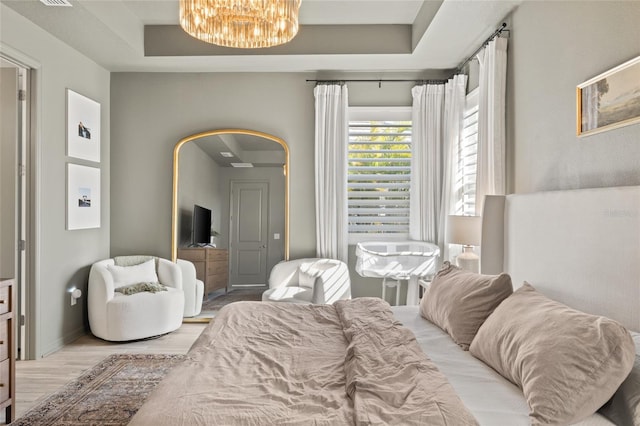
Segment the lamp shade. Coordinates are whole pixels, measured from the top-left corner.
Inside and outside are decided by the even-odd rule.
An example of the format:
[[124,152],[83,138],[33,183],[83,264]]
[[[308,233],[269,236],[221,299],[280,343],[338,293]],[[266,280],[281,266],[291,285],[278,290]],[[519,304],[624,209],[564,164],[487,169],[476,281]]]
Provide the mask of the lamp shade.
[[457,244],[473,246],[479,246],[481,243],[481,216],[461,216],[451,215],[448,216],[447,237],[447,242],[451,244]]

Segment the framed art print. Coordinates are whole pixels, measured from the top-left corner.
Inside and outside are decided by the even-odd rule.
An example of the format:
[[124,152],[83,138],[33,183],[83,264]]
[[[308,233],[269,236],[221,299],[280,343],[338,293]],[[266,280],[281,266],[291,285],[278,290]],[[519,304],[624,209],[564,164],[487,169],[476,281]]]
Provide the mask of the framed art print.
[[68,163],[67,166],[67,230],[73,230],[95,228],[100,228],[100,169],[76,164]]
[[67,156],[96,162],[100,162],[100,104],[97,102],[67,88]]
[[597,76],[577,86],[577,136],[583,136],[633,124],[640,123],[640,56],[639,56]]

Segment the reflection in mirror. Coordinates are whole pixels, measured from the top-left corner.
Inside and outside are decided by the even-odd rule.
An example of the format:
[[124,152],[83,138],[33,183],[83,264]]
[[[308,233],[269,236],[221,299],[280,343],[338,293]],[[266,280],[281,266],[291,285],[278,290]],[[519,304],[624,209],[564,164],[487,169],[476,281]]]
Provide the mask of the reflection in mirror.
[[265,286],[272,266],[289,257],[288,225],[289,203],[288,166],[289,154],[286,142],[274,136],[250,130],[228,129],[204,132],[181,139],[174,151],[174,177],[172,227],[172,259],[187,259],[194,263],[198,277],[205,283],[205,300],[212,291]]

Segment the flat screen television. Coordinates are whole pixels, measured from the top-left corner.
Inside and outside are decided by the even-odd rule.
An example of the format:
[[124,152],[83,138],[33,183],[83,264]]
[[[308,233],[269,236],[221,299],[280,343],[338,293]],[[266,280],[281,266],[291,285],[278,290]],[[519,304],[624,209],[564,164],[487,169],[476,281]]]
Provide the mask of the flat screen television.
[[200,246],[209,244],[210,240],[211,220],[212,212],[210,209],[194,204],[192,224],[192,244]]

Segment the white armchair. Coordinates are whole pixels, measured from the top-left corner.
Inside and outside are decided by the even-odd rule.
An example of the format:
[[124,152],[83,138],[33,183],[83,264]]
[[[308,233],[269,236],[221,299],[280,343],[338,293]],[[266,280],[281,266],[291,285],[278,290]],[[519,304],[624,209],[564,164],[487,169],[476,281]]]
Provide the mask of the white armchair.
[[180,266],[182,274],[182,282],[185,300],[183,316],[186,317],[193,317],[201,313],[204,294],[204,283],[196,278],[196,270],[194,264],[189,261],[181,259],[177,259],[176,263]]
[[[92,265],[89,276],[88,289],[88,313],[91,332],[101,339],[112,341],[129,341],[163,334],[176,330],[181,326],[184,308],[184,294],[182,288],[182,272],[177,264],[165,259],[157,258],[150,266],[148,262],[130,267],[116,266],[113,259],[102,260]],[[116,288],[128,284],[154,280],[148,275],[155,273],[156,281],[167,286],[167,290],[154,293],[145,291],[128,295],[116,292]]]
[[289,261],[284,261],[274,265],[269,278],[269,289],[263,293],[262,300],[267,301],[298,303],[330,304],[338,300],[351,298],[350,276],[347,265],[342,261],[330,259],[310,258],[305,258]]

